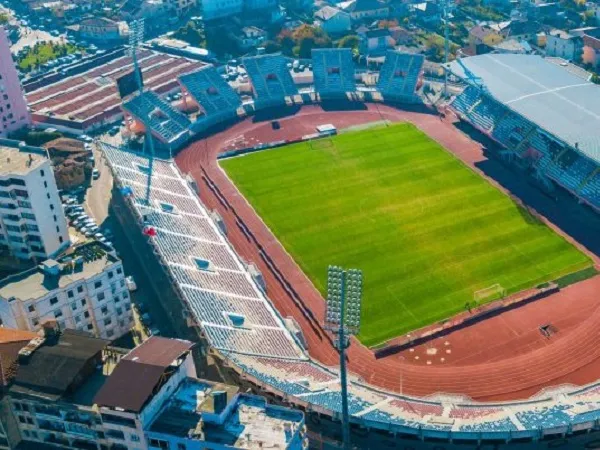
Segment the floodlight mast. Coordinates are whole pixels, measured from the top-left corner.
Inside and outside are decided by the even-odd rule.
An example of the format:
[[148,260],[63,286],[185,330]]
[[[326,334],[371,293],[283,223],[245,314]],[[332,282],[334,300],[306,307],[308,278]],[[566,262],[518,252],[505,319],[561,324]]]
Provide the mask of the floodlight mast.
[[[137,58],[137,49],[139,45],[144,39],[144,19],[133,20],[129,25],[129,42],[135,77],[138,88],[138,92],[140,96],[143,94],[143,81]],[[145,201],[146,205],[150,206],[150,195],[153,171],[154,151],[154,145],[151,130],[146,126],[144,145],[148,151],[149,157],[149,167],[147,181]]]
[[351,449],[348,403],[346,357],[346,350],[350,344],[350,337],[357,334],[360,328],[360,310],[362,298],[362,271],[355,269],[345,270],[337,266],[330,266],[328,270],[328,277],[325,328],[337,335],[336,346],[340,355],[340,374],[342,405],[343,448],[347,450]]

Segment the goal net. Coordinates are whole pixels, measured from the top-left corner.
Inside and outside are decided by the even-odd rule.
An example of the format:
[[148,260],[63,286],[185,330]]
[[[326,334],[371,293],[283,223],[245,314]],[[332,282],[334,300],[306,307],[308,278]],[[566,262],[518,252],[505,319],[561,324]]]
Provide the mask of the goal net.
[[486,288],[478,290],[474,292],[473,300],[476,305],[485,303],[503,298],[506,296],[506,290],[499,284],[495,284]]

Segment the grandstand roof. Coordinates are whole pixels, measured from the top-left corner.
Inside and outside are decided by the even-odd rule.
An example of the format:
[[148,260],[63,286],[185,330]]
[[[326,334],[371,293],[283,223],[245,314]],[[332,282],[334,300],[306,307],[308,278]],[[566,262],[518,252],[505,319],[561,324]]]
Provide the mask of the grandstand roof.
[[[84,72],[61,78],[52,84],[46,85],[28,93],[27,99],[33,115],[34,122],[42,122],[46,124],[56,124],[74,129],[84,130],[118,119],[121,113],[120,105],[121,101],[116,84],[117,79],[132,69],[132,61],[130,57],[122,56],[90,68]],[[137,54],[146,87],[158,93],[165,93],[177,87],[176,77],[194,71],[206,65],[206,63],[144,49],[140,49]]]
[[450,71],[468,82],[474,78],[479,78],[478,84],[482,84],[488,94],[508,107],[566,143],[574,147],[578,146],[580,152],[600,163],[600,91],[600,87],[566,70],[562,66],[553,64],[538,56],[513,54],[488,54],[461,59],[450,64]]

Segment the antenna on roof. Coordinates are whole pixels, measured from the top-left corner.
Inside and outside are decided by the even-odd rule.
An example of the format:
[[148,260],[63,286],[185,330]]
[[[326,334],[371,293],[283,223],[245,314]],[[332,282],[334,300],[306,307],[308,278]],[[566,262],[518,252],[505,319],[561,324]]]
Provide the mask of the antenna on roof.
[[[139,44],[143,42],[144,38],[144,19],[133,20],[129,25],[129,40],[131,55],[133,63],[133,67],[139,92],[139,96],[143,96],[143,82],[141,70],[139,67],[137,56],[137,51]],[[152,133],[149,127],[145,126],[146,130],[144,142],[145,151],[149,156],[148,173],[145,199],[146,205],[150,205],[150,194],[153,170],[154,150],[154,145]]]

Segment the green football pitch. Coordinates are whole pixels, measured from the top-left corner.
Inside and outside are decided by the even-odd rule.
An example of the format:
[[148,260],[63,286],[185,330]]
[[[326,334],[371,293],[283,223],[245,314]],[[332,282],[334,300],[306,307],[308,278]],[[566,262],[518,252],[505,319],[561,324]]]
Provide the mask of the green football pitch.
[[364,291],[360,341],[371,346],[465,310],[466,302],[473,302],[474,292],[499,283],[510,294],[591,266],[589,258],[518,205],[411,124],[402,123],[387,127],[347,133],[317,141],[296,144],[220,161],[221,166],[321,293],[325,293],[328,264],[363,269]]

